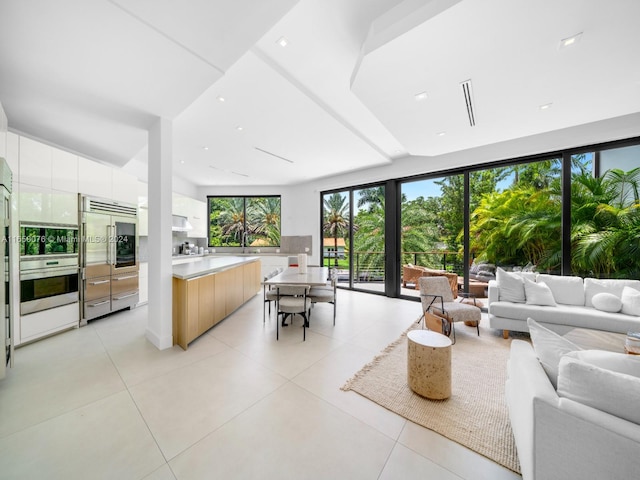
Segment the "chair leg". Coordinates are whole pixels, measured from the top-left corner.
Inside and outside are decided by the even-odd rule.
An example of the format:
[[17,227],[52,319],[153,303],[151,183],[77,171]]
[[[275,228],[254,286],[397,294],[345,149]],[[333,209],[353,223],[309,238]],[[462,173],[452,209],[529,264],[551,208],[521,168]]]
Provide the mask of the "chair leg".
[[479,325],[480,321],[477,321],[476,324],[477,332],[477,336],[479,336]]
[[335,298],[333,302],[330,303],[333,303],[333,326],[335,326],[336,316],[336,303]]
[[451,322],[452,335],[453,335],[452,345],[454,345],[456,343],[455,326],[455,322]]
[[304,313],[299,314],[303,317],[303,341],[306,341],[306,329],[309,325],[306,313],[302,312]]

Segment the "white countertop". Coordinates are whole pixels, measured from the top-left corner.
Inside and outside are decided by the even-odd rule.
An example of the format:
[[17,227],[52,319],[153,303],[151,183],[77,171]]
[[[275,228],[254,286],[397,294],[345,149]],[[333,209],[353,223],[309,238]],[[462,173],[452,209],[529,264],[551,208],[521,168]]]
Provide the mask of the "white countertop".
[[256,256],[207,256],[190,263],[186,263],[173,266],[173,277],[178,278],[183,280],[205,275],[222,271],[240,265],[253,262],[260,259]]

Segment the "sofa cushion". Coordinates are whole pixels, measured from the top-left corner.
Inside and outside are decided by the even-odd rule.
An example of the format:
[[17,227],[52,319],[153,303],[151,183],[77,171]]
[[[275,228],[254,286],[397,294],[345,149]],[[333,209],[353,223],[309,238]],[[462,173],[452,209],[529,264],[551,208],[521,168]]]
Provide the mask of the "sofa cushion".
[[625,314],[630,315],[640,316],[640,292],[634,288],[628,286],[624,286],[621,297],[622,307],[621,311]]
[[552,291],[556,303],[570,305],[585,305],[585,298],[584,283],[582,277],[570,276],[564,276],[544,274],[539,274],[536,280],[538,282],[544,282]]
[[593,307],[592,299],[595,294],[603,292],[611,293],[621,298],[624,287],[628,286],[640,291],[640,280],[606,279],[584,278],[585,298],[585,305],[589,307]]
[[594,308],[601,311],[615,313],[620,311],[622,307],[622,303],[621,299],[617,296],[611,293],[601,292],[593,296],[592,301]]
[[525,298],[524,281],[522,276],[504,271],[501,267],[497,267],[497,281],[499,288],[499,299],[503,301],[521,303],[525,303]]
[[588,350],[574,351],[566,354],[565,356],[576,359],[589,364],[605,369],[638,377],[640,377],[640,356],[631,355],[624,353],[593,349],[595,350]]
[[566,355],[560,360],[558,370],[558,395],[640,425],[640,409],[636,407],[640,401],[640,378],[635,376],[599,367],[593,364]]
[[550,288],[543,282],[540,283],[534,282],[524,277],[524,281],[526,300],[526,304],[541,305],[556,306],[556,302]]
[[563,354],[582,349],[567,339],[561,336],[541,325],[533,319],[529,317],[527,323],[536,355],[555,389],[557,385],[558,366]]
[[625,334],[629,331],[640,331],[640,317],[616,313],[603,312],[590,307],[572,306],[558,304],[556,307],[532,305],[498,301],[489,304],[489,315],[525,322],[530,317],[545,323],[562,325],[621,333]]

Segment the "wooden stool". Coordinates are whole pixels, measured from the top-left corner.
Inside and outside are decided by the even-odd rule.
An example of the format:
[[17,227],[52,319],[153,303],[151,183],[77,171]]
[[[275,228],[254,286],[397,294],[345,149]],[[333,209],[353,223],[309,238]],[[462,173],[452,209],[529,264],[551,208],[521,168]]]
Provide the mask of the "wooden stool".
[[408,333],[408,357],[407,361],[408,383],[411,389],[416,393],[430,399],[445,399],[451,397],[451,340],[442,334],[427,330],[413,330]]

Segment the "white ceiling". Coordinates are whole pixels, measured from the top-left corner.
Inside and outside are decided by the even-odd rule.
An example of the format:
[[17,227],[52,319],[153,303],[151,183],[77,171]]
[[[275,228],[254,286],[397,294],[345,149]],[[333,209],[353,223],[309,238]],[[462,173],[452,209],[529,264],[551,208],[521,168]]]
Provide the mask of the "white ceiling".
[[[159,115],[174,120],[174,174],[196,185],[272,185],[291,184],[338,173],[389,164],[409,155],[428,157],[640,112],[640,30],[636,26],[640,13],[638,0],[537,0],[241,0],[56,0],[0,0],[0,99],[12,129],[84,155],[122,166],[133,158],[146,163],[147,129]],[[470,127],[460,83],[472,79],[476,126]],[[561,39],[583,32],[578,44],[559,50]],[[426,91],[427,99],[417,102],[414,95]],[[284,36],[289,44],[282,48],[276,41]]]

